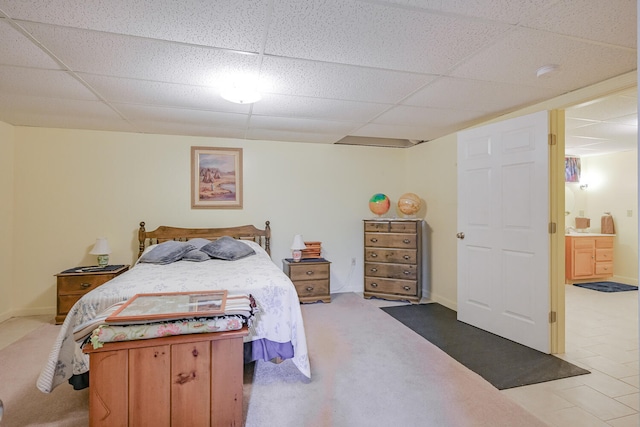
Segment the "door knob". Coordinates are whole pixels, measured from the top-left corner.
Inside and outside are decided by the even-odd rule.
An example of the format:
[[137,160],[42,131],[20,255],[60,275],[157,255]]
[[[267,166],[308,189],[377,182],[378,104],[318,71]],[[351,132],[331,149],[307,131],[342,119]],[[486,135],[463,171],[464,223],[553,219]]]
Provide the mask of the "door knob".
[[464,232],[458,232],[456,235],[457,238],[463,240],[465,236]]

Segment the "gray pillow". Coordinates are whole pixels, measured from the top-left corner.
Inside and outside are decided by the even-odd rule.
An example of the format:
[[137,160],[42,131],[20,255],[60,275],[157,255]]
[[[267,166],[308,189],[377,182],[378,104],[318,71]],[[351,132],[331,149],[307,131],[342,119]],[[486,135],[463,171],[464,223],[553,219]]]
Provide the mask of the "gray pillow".
[[143,263],[164,264],[168,264],[180,260],[185,254],[194,249],[197,248],[188,242],[172,241],[167,241],[157,245],[153,249],[142,256],[139,261]]
[[213,258],[225,260],[236,260],[251,255],[255,254],[254,249],[242,242],[228,236],[224,236],[202,247],[200,250]]
[[182,258],[182,260],[188,261],[199,262],[206,261],[211,259],[209,255],[205,253],[198,249],[193,249],[185,254]]
[[203,238],[193,238],[187,241],[187,243],[191,244],[197,248],[198,250],[207,244],[211,243],[211,240]]

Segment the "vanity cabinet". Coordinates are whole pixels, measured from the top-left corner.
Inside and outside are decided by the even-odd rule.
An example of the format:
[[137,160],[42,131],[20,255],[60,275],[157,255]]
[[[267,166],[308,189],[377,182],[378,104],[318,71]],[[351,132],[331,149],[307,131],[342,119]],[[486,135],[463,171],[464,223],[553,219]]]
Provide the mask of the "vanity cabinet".
[[572,283],[580,281],[584,279],[601,279],[613,277],[613,235],[588,235],[584,236],[574,235],[566,235],[565,240],[565,283]]
[[364,220],[364,297],[368,299],[374,297],[392,300],[403,300],[418,303],[422,296],[422,291],[425,281],[425,253],[426,249],[424,227],[424,221],[415,219],[380,219],[380,220]]

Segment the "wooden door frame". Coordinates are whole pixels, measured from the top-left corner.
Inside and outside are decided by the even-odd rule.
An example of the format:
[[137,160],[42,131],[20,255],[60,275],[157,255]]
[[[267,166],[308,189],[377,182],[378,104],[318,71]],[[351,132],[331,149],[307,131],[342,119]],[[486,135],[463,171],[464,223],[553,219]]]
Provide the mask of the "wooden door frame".
[[566,324],[565,305],[565,246],[564,242],[565,220],[564,174],[565,130],[565,110],[549,110],[549,145],[550,225],[550,311],[550,348],[551,354],[565,353],[565,328]]

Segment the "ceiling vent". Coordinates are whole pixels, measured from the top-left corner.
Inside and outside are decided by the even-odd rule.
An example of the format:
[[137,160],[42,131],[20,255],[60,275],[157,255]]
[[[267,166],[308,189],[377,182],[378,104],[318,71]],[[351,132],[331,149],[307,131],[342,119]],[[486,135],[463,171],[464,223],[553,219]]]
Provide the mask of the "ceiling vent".
[[371,146],[380,147],[403,148],[411,147],[427,141],[423,140],[398,139],[392,138],[363,137],[359,136],[347,136],[334,143],[341,145],[348,145]]

